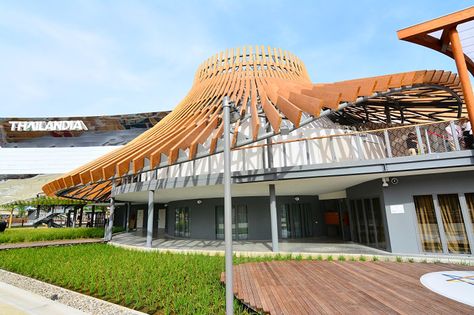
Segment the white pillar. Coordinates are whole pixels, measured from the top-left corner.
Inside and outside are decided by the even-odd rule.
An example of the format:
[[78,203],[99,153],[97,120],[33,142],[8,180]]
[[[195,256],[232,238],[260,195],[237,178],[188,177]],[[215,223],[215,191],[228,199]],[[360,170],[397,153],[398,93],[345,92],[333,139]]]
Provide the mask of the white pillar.
[[277,215],[276,198],[275,187],[274,183],[269,185],[270,205],[271,224],[272,244],[272,251],[274,252],[278,252],[279,250],[278,237],[278,230]]
[[153,226],[153,222],[154,202],[154,192],[155,191],[151,190],[148,193],[148,213],[147,226],[147,230],[146,247],[152,248]]

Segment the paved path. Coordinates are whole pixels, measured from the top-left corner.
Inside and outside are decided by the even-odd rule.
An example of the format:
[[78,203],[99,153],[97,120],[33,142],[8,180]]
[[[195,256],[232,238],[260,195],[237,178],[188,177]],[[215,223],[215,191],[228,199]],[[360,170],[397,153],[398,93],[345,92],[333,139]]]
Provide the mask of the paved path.
[[29,248],[37,247],[56,246],[72,245],[81,244],[99,243],[103,243],[105,241],[102,239],[72,239],[68,240],[60,240],[44,241],[30,242],[14,243],[10,243],[0,244],[0,250],[8,249]]
[[[314,261],[274,261],[270,262],[241,264],[234,267],[234,295],[252,309],[272,314],[420,314],[474,314],[474,308],[437,294],[423,286],[419,279],[424,274],[436,271],[463,270],[474,270],[474,267],[446,264],[407,263],[389,262],[356,262],[348,261],[344,262]],[[226,281],[224,272],[221,277],[221,281]]]
[[[390,253],[358,244],[345,242],[329,242],[324,239],[308,239],[310,240],[290,241],[283,241],[278,244],[281,252],[327,253],[331,254],[342,253],[351,254],[382,255]],[[176,239],[163,237],[153,238],[153,248],[168,250],[224,251],[225,245],[223,240],[207,240],[185,239]],[[271,241],[233,241],[233,251],[254,252],[272,252]],[[146,235],[141,232],[133,232],[129,233],[121,233],[113,236],[112,241],[113,243],[138,247],[145,247],[146,243]]]
[[60,314],[69,315],[84,315],[86,313],[44,297],[16,287],[2,282],[0,282],[0,315],[21,315],[25,314],[38,315],[62,315]]

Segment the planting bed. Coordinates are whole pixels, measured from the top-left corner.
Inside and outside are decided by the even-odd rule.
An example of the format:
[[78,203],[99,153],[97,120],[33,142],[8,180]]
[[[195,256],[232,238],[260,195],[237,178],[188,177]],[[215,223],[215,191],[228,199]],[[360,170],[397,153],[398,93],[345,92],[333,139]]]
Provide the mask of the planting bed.
[[[4,232],[0,233],[0,244],[5,243],[33,242],[38,241],[65,240],[63,239],[93,238],[102,238],[104,235],[104,228],[14,228],[12,229],[6,229]],[[124,229],[118,228],[114,228],[114,233]]]
[[[66,288],[93,296],[151,314],[222,314],[225,309],[225,291],[220,281],[220,275],[224,268],[224,258],[219,256],[187,255],[165,253],[132,251],[101,244],[83,245],[0,251],[0,268],[28,276]],[[238,313],[245,314],[246,310],[236,301],[235,307]],[[258,259],[236,258],[237,263]]]

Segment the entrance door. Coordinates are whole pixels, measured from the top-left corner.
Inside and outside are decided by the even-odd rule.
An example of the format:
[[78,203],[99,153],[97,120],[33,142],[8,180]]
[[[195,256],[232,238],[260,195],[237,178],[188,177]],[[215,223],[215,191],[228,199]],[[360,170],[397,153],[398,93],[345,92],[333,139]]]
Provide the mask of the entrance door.
[[352,237],[355,241],[375,248],[386,249],[385,234],[382,211],[379,198],[368,198],[366,199],[351,200],[350,204],[351,206],[351,217],[353,237]]
[[158,212],[158,233],[164,233],[166,229],[166,209],[159,209]]
[[144,210],[137,210],[137,217],[136,226],[137,230],[141,230],[143,229],[144,219]]
[[286,239],[291,238],[297,238],[310,237],[313,235],[312,228],[312,217],[311,208],[310,204],[306,203],[299,203],[297,204],[283,204],[281,207],[281,234],[282,238]]
[[[248,220],[247,205],[237,205],[232,207],[232,222],[233,240],[248,240]],[[224,239],[224,206],[216,206],[216,239]]]

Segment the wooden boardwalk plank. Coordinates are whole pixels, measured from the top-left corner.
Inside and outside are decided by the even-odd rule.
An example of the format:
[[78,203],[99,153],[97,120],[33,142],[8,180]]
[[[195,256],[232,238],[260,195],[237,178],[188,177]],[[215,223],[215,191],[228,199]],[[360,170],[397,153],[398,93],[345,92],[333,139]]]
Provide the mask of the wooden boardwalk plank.
[[[469,266],[442,264],[383,262],[347,262],[309,261],[273,261],[258,263],[250,263],[234,266],[234,292],[237,298],[253,309],[262,312],[272,314],[415,314],[474,314],[474,308],[464,304],[448,299],[429,290],[420,283],[419,279],[424,273],[447,270],[474,270],[474,268]],[[221,280],[225,280],[222,275]]]

